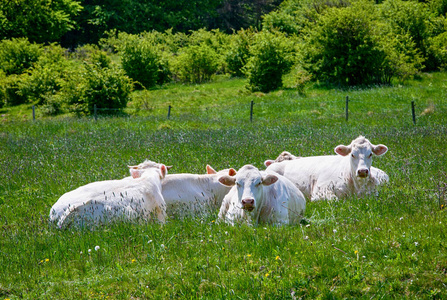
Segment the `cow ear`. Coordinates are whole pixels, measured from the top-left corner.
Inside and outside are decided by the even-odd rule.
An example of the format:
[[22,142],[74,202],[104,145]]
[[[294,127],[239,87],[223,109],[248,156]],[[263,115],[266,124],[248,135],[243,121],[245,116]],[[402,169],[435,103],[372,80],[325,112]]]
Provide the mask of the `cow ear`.
[[277,180],[278,182],[278,177],[272,174],[269,174],[265,176],[262,180],[262,184],[266,186],[270,185],[276,182]]
[[230,167],[228,174],[230,176],[235,176],[237,172],[236,171],[235,169],[231,168]]
[[342,156],[347,156],[350,152],[351,154],[351,148],[352,147],[343,145],[339,145],[334,149],[335,153],[336,153]]
[[372,150],[373,153],[378,156],[385,154],[388,150],[388,148],[384,145],[380,144],[378,145],[373,145]]
[[166,169],[169,171],[172,167],[173,166],[166,166]]
[[226,175],[222,176],[217,180],[220,182],[220,183],[226,186],[232,186],[234,185],[236,180],[235,177],[230,176]]
[[274,163],[276,161],[272,160],[266,160],[264,163],[265,166],[267,167]]
[[217,172],[216,170],[211,167],[211,166],[207,164],[206,167],[207,174],[216,174]]
[[162,178],[166,178],[164,177],[166,176],[168,172],[168,168],[163,164],[161,164],[160,169],[162,177]]

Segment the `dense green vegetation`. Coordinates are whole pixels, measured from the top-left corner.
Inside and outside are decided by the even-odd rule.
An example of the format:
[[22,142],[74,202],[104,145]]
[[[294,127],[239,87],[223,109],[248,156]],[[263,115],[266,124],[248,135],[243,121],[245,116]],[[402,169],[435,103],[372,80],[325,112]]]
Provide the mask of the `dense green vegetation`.
[[[39,106],[48,115],[71,114],[92,114],[94,105],[123,111],[132,98],[132,90],[150,89],[155,90],[172,83],[200,83],[212,81],[217,76],[228,75],[248,78],[246,89],[251,92],[270,92],[285,87],[302,91],[310,81],[331,87],[344,87],[398,84],[418,76],[423,72],[444,70],[447,64],[447,28],[445,0],[417,1],[390,0],[375,2],[367,0],[332,1],[306,0],[286,0],[279,5],[274,1],[240,1],[250,20],[257,19],[248,26],[231,27],[234,31],[228,34],[228,28],[216,26],[198,27],[187,22],[201,22],[214,13],[218,14],[220,5],[231,9],[234,1],[211,1],[201,6],[203,1],[154,3],[129,0],[102,4],[91,2],[32,0],[37,11],[48,9],[24,19],[9,17],[21,10],[30,10],[24,1],[6,1],[0,5],[0,107],[31,103]],[[81,37],[90,35],[85,31],[73,46],[64,49],[60,35],[71,31],[77,23],[77,30],[88,31],[88,26],[98,26],[93,43],[88,45]],[[150,16],[149,12],[168,11],[166,25],[150,18],[143,23],[136,11]],[[185,20],[183,29],[176,28],[175,20]],[[287,86],[284,81],[284,76],[294,77]],[[46,21],[37,24],[33,17]],[[34,30],[44,35],[36,38]],[[38,30],[40,25],[46,26],[46,30]],[[85,16],[77,20],[78,13]],[[20,24],[23,30],[15,30]]]
[[[432,73],[402,86],[339,90],[308,86],[301,95],[292,88],[266,94],[245,92],[246,79],[219,78],[212,83],[192,85],[174,84],[154,91],[136,90],[134,101],[148,101],[148,110],[135,111],[130,102],[126,117],[68,118],[61,117],[23,121],[23,114],[30,118],[28,105],[15,106],[8,116],[4,116],[0,128],[0,225],[0,299],[73,299],[248,298],[256,299],[341,298],[395,298],[446,299],[446,206],[447,158],[445,154],[447,78],[445,73]],[[232,167],[237,169],[249,162],[262,169],[264,159],[276,157],[283,149],[302,156],[332,154],[335,145],[348,143],[360,134],[389,147],[389,152],[372,163],[389,174],[392,181],[381,189],[379,195],[366,198],[308,203],[303,224],[294,226],[230,226],[216,222],[217,214],[180,221],[173,219],[163,226],[156,224],[122,224],[93,230],[60,230],[50,227],[47,221],[50,208],[63,193],[90,182],[128,176],[127,166],[148,158],[174,166],[170,173],[190,172],[204,173],[207,162],[217,169]],[[410,101],[415,101],[417,124],[412,124]],[[249,102],[255,101],[253,122],[249,122]],[[349,120],[345,121],[345,96],[349,96]],[[166,103],[173,106],[171,117],[167,119]]]

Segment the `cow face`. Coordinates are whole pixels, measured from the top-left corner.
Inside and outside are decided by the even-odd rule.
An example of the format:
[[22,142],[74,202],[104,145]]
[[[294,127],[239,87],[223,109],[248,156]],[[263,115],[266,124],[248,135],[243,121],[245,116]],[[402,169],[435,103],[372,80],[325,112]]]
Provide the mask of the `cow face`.
[[219,178],[219,182],[223,184],[228,186],[232,186],[236,185],[238,197],[238,201],[242,209],[249,211],[256,209],[258,203],[262,197],[263,190],[263,186],[267,186],[272,184],[279,180],[277,176],[270,174],[262,176],[258,169],[250,165],[246,165],[239,170],[235,176],[223,176]]
[[386,153],[388,149],[385,145],[374,145],[368,140],[361,136],[354,140],[353,140],[349,146],[339,145],[334,149],[337,154],[344,156],[350,155],[350,159],[351,175],[356,178],[360,179],[365,179],[369,178],[371,171],[372,158],[373,154],[378,156],[382,155]]

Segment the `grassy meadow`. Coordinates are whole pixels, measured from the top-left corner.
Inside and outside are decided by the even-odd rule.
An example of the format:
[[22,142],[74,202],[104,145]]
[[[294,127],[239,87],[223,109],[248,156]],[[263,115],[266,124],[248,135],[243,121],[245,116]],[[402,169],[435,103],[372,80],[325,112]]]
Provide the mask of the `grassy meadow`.
[[[447,293],[447,175],[447,73],[433,73],[401,85],[363,89],[341,90],[310,86],[301,93],[289,88],[267,94],[245,92],[243,79],[220,78],[211,83],[199,85],[170,85],[153,91],[136,91],[124,116],[100,118],[63,116],[51,118],[38,117],[33,123],[30,105],[0,109],[0,299],[316,299],[358,298],[363,299],[447,299]],[[217,214],[184,220],[170,220],[165,224],[117,224],[92,230],[59,230],[49,226],[47,218],[51,207],[63,193],[93,181],[122,178],[128,175],[127,165],[137,164],[147,158],[173,166],[170,173],[204,173],[206,163],[217,169],[232,167],[237,169],[249,163],[263,169],[264,160],[276,157],[283,149],[300,156],[332,154],[335,146],[349,143],[360,134],[374,142],[387,145],[389,150],[385,155],[374,159],[373,165],[389,173],[390,183],[382,187],[378,195],[365,198],[308,203],[302,224],[291,226],[229,226],[216,221]],[[345,120],[345,97],[349,96],[349,120]],[[415,101],[416,125],[412,121],[411,101]],[[250,123],[250,101],[254,101],[254,114]],[[167,120],[167,106],[172,105],[171,116]]]

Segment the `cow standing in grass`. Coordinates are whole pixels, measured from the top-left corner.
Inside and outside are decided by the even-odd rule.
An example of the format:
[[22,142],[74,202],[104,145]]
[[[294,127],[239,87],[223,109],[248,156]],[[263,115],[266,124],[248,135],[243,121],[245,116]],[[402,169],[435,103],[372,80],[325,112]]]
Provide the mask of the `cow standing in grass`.
[[304,212],[306,203],[304,196],[295,185],[283,176],[276,174],[270,174],[264,171],[260,171],[255,167],[251,165],[246,165],[239,170],[235,176],[224,175],[218,179],[223,185],[232,186],[231,190],[225,197],[219,212],[219,218],[226,221],[232,225],[236,222],[245,221],[256,224],[262,223],[279,224],[293,224],[299,222],[301,216]]
[[55,224],[60,228],[68,226],[72,224],[76,226],[86,226],[111,222],[141,220],[146,221],[155,217],[162,223],[165,223],[166,210],[165,203],[161,193],[161,182],[167,173],[167,167],[163,164],[156,163],[148,160],[141,164],[129,167],[132,176],[127,177],[120,180],[111,180],[94,182],[80,187],[61,196],[58,201],[54,204],[50,211],[50,221]]
[[217,172],[210,165],[206,165],[207,174],[192,174],[184,173],[167,175],[162,184],[162,194],[166,204],[166,211],[168,216],[181,218],[186,217],[201,216],[205,216],[215,211],[220,208],[224,196],[232,189],[219,183],[218,178],[223,175],[234,176],[237,172],[233,169],[227,169]]
[[390,181],[388,175],[381,170],[371,166],[373,154],[379,156],[385,154],[388,149],[384,144],[373,145],[369,140],[362,136],[360,136],[351,142],[349,146],[341,145],[337,146],[334,150],[338,155],[303,157],[299,159],[289,160],[277,163],[270,164],[266,171],[275,172],[284,176],[289,179],[302,191],[306,198],[312,201],[327,199],[336,199],[348,196],[362,196],[375,191],[377,186],[385,182]]

